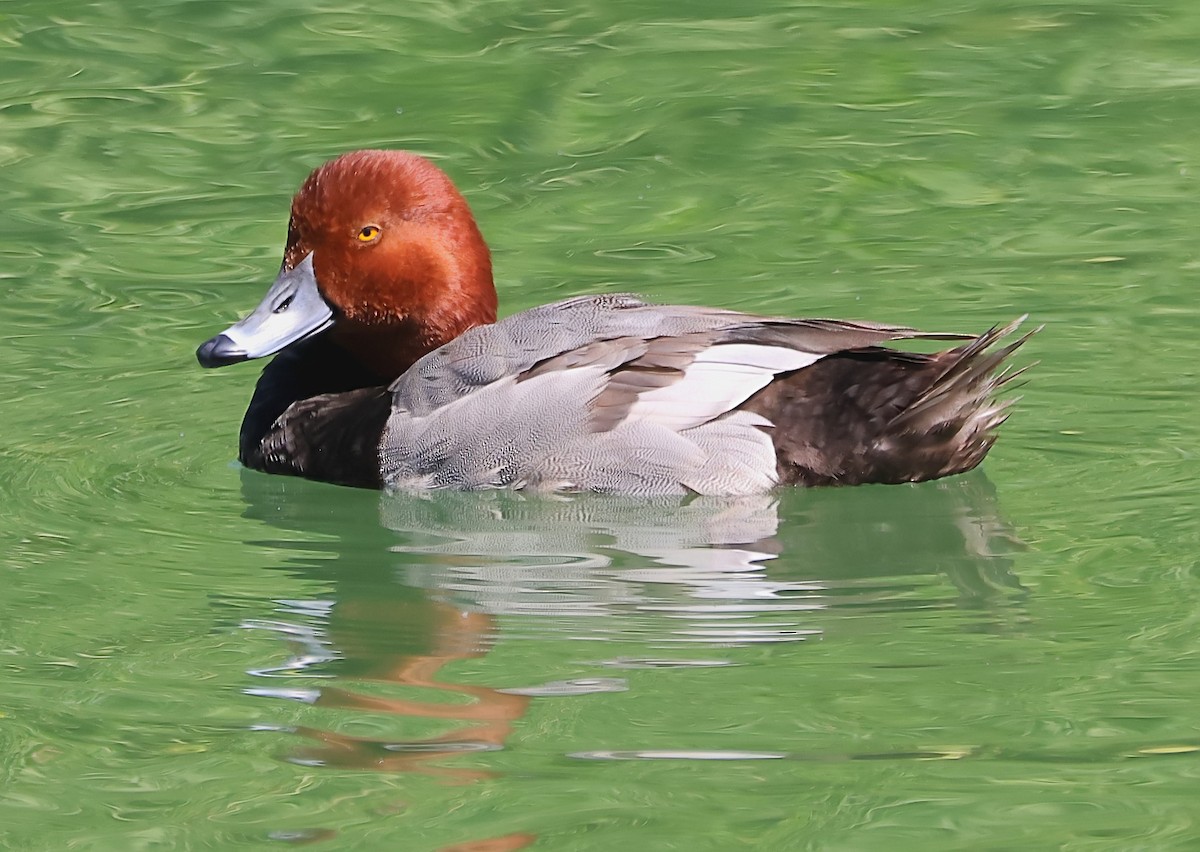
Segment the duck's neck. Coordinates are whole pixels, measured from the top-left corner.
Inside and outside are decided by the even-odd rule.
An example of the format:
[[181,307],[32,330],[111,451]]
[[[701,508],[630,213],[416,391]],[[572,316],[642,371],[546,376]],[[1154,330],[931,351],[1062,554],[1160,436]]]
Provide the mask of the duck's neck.
[[419,358],[448,341],[429,334],[418,324],[409,320],[399,320],[383,325],[375,324],[367,325],[343,318],[329,333],[330,341],[348,353],[361,365],[381,378],[386,385],[409,369]]
[[471,328],[495,322],[494,301],[491,306],[484,304],[482,310],[453,316],[444,315],[439,322],[411,317],[384,322],[363,323],[347,317],[341,318],[329,333],[330,340],[347,352],[367,369],[379,375],[388,383],[399,377],[423,356],[456,338]]

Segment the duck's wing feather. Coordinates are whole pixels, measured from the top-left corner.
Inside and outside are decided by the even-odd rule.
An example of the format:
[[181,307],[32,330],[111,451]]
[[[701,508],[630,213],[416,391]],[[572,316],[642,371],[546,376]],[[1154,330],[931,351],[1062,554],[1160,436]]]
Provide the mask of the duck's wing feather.
[[[393,408],[380,446],[384,482],[395,487],[490,487],[517,486],[654,492],[761,490],[774,482],[774,453],[761,431],[770,422],[736,408],[780,374],[801,369],[832,353],[903,338],[929,336],[909,328],[825,320],[785,320],[703,308],[650,305],[630,296],[583,297],[545,306],[472,331],[423,358],[391,386]],[[750,444],[753,451],[736,458],[729,447]]]
[[[601,357],[619,357],[620,349],[593,346],[621,339],[646,341],[681,338],[709,332],[708,343],[745,343],[792,349],[820,355],[907,338],[966,339],[970,336],[923,333],[907,327],[818,319],[780,319],[702,307],[654,305],[626,293],[572,298],[521,312],[491,325],[477,327],[420,359],[390,386],[396,400],[415,416],[422,416],[497,380],[531,371],[558,369],[590,363]],[[684,345],[678,366],[685,367],[694,349]],[[661,344],[655,353],[656,361],[666,357],[670,344]]]

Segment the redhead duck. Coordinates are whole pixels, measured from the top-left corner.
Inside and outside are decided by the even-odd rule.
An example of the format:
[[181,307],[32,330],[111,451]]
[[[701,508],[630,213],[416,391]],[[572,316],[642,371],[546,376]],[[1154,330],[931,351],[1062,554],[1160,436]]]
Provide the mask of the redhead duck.
[[[490,255],[465,199],[440,169],[412,152],[371,150],[348,153],[313,170],[294,197],[281,271],[257,309],[197,349],[200,365],[212,367],[273,355],[257,384],[240,430],[239,459],[250,468],[355,486],[396,489],[501,488],[641,494],[750,494],[782,484],[834,485],[923,481],[971,470],[988,454],[1011,401],[995,393],[1021,372],[999,367],[1030,335],[997,346],[1021,321],[974,336],[923,333],[911,328],[845,321],[767,317],[703,307],[656,305],[630,295],[581,296],[528,310],[498,321]],[[881,345],[915,337],[967,342],[933,354],[908,353]]]

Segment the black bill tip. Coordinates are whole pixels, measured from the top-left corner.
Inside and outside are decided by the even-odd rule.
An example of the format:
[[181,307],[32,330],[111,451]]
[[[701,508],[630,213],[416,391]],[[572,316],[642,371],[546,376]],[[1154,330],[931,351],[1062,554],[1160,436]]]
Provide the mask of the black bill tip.
[[248,354],[236,344],[231,338],[224,334],[219,334],[200,345],[196,352],[197,360],[202,367],[208,368],[219,367],[248,360]]

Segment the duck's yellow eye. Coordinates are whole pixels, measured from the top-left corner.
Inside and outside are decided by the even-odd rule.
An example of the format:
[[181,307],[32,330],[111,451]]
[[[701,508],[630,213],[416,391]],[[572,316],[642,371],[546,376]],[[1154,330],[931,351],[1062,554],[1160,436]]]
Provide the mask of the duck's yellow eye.
[[381,228],[376,225],[365,225],[357,233],[356,237],[358,241],[366,243],[375,241],[381,235]]

